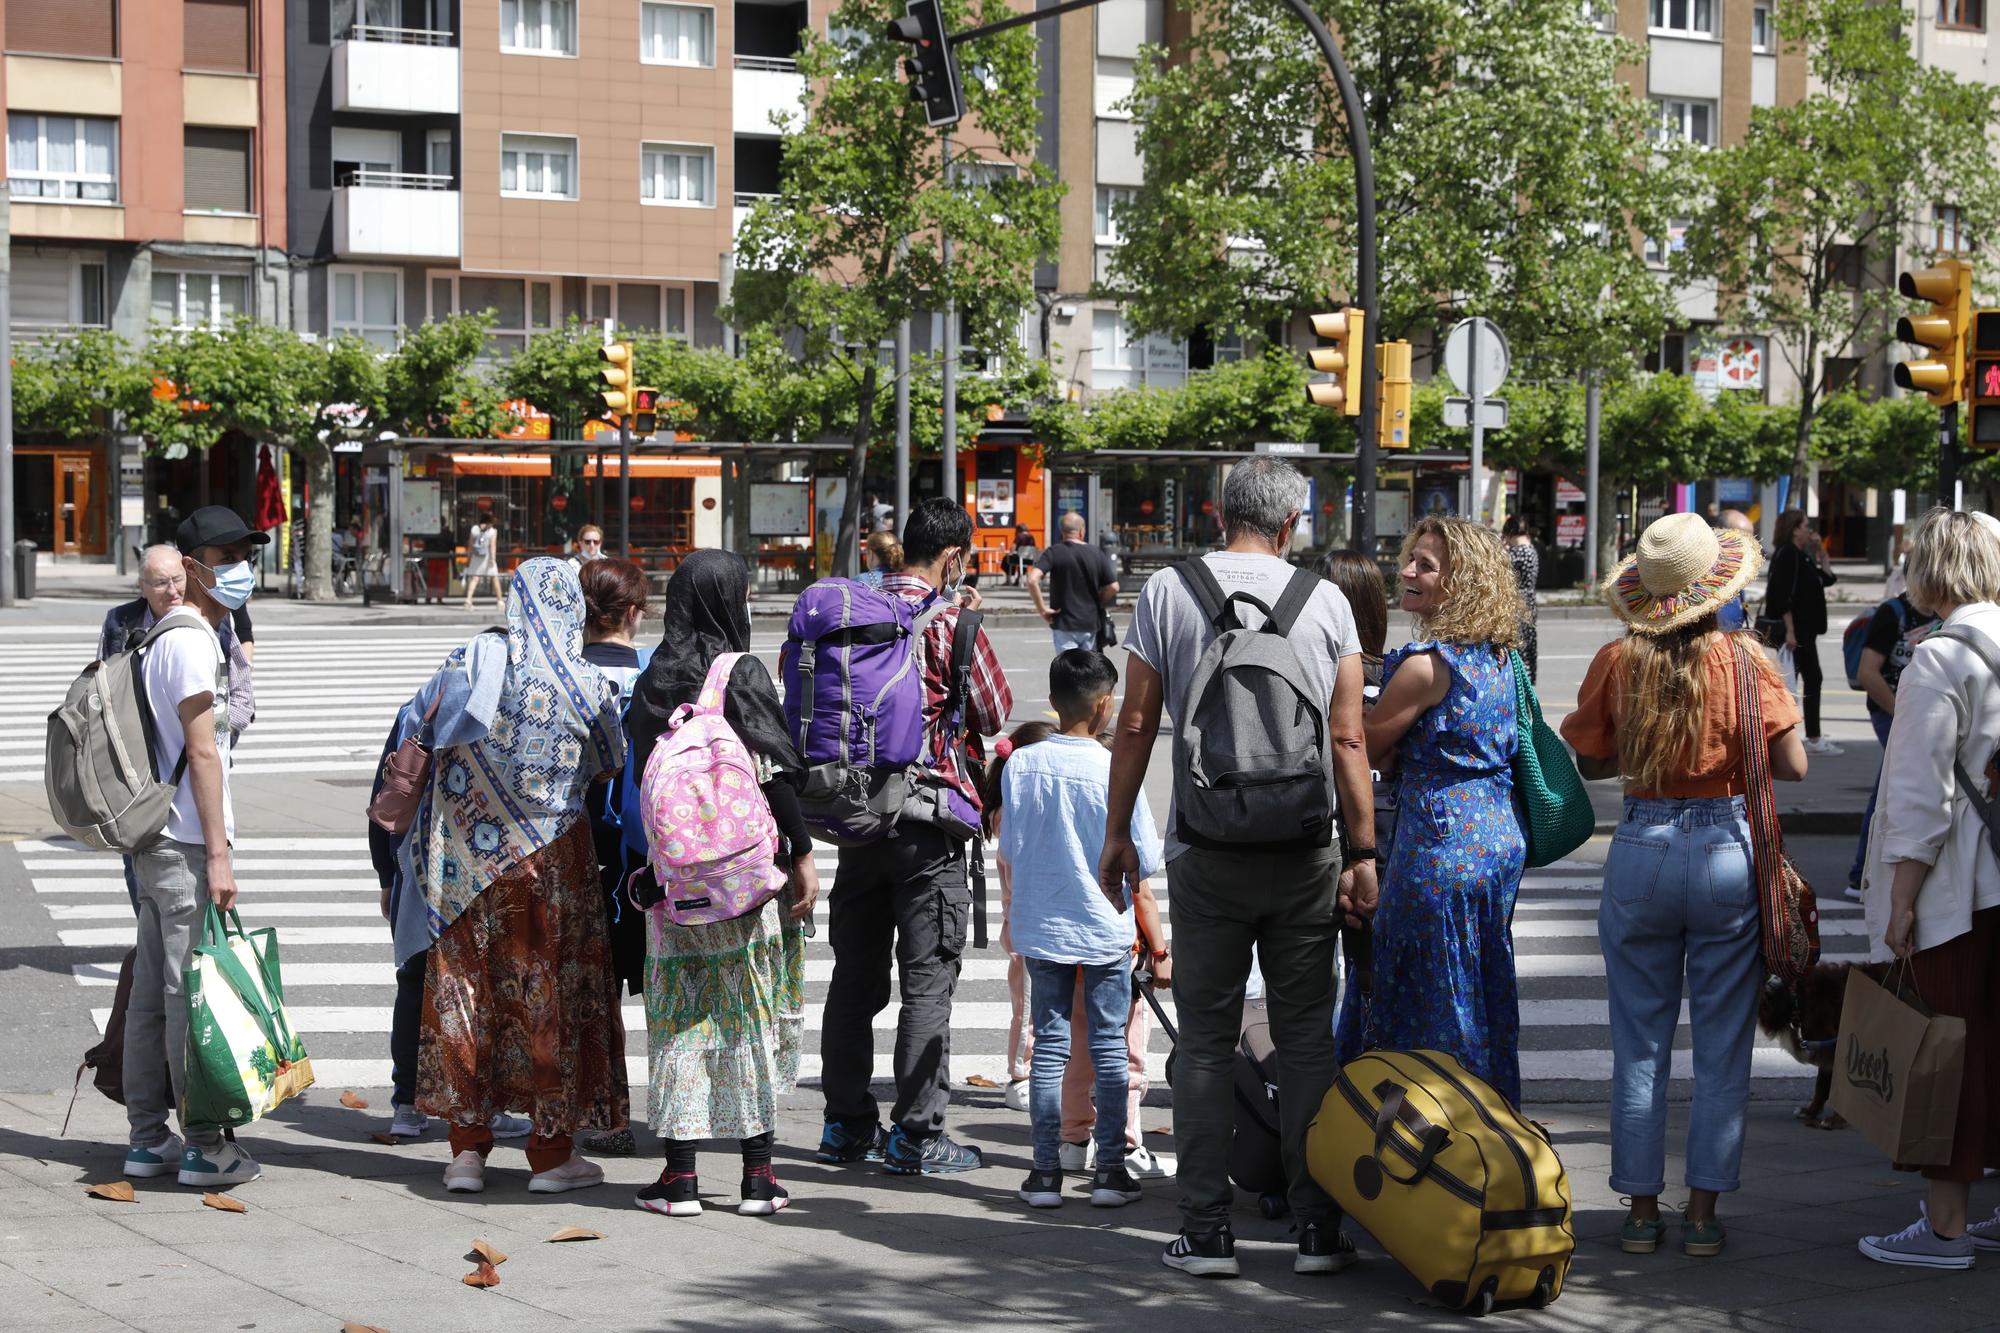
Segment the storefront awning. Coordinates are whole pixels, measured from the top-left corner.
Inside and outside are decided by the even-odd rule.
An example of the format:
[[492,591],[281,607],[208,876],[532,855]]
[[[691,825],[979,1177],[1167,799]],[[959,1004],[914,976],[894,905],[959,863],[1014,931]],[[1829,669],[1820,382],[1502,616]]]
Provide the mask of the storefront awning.
[[[549,454],[508,454],[454,453],[450,455],[454,474],[479,476],[548,476],[552,473]],[[714,458],[644,455],[636,455],[630,459],[630,475],[636,478],[690,478],[720,476],[721,460]],[[619,461],[616,455],[595,455],[585,461],[583,476],[614,478],[619,474]]]

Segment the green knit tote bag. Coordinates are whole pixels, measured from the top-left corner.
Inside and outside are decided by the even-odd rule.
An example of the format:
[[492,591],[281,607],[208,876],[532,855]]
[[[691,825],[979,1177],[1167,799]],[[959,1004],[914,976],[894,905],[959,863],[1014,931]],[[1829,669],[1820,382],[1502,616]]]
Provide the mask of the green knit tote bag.
[[1519,741],[1513,765],[1515,788],[1523,810],[1527,867],[1542,867],[1562,858],[1588,840],[1595,828],[1595,814],[1587,791],[1565,743],[1544,721],[1536,694],[1520,654],[1510,651],[1516,688]]

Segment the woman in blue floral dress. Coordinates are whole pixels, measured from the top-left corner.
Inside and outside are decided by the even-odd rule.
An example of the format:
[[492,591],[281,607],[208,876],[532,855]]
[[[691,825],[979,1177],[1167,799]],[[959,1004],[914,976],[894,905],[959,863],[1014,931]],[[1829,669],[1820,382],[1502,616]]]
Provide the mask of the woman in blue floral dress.
[[1400,816],[1381,877],[1380,905],[1372,923],[1374,987],[1371,1001],[1350,985],[1337,1026],[1338,1055],[1343,1063],[1370,1048],[1445,1051],[1517,1104],[1520,1096],[1517,987],[1510,928],[1526,850],[1514,803],[1511,767],[1517,744],[1515,682],[1510,659],[1523,613],[1510,563],[1499,540],[1483,527],[1456,518],[1427,518],[1417,523],[1402,545],[1401,606],[1414,615],[1423,639],[1386,655],[1383,692],[1365,722],[1370,758],[1379,770],[1396,769]]

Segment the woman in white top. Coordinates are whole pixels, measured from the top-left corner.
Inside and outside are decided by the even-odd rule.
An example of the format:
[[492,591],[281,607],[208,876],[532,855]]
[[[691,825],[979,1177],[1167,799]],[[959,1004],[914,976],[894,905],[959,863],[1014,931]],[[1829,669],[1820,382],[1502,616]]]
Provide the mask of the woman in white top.
[[1880,1262],[1929,1268],[1970,1269],[1976,1247],[2000,1248],[2000,1214],[1968,1224],[1969,1185],[2000,1162],[2000,865],[1980,811],[2000,785],[2000,605],[2000,526],[1989,515],[1937,510],[1926,516],[1913,538],[1905,569],[1910,600],[1945,621],[1942,627],[1917,648],[1899,683],[1894,721],[1888,736],[1862,889],[1873,960],[1907,959],[1910,981],[1932,1011],[1965,1019],[1967,1043],[1951,1160],[1921,1168],[1929,1186],[1923,1216],[1899,1233],[1861,1238],[1861,1253]]
[[477,517],[468,538],[468,560],[465,580],[466,584],[465,610],[473,609],[475,595],[481,578],[491,578],[496,607],[504,610],[506,603],[500,575],[497,565],[497,532],[488,516],[482,512]]

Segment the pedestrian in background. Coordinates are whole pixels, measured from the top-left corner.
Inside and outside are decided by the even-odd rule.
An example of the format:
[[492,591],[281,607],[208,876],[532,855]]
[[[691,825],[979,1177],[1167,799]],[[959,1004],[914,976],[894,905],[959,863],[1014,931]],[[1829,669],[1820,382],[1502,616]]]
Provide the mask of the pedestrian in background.
[[[1755,577],[1761,560],[1754,539],[1735,531],[1713,529],[1697,514],[1675,514],[1657,520],[1603,586],[1603,595],[1628,632],[1597,652],[1585,676],[1576,710],[1560,725],[1586,779],[1623,778],[1624,811],[1606,860],[1598,923],[1607,983],[1613,1061],[1611,1103],[1611,1188],[1632,1198],[1620,1240],[1627,1253],[1651,1253],[1665,1235],[1657,1198],[1664,1188],[1667,1099],[1685,978],[1693,1047],[1694,1089],[1684,1162],[1689,1196],[1681,1229],[1683,1251],[1696,1257],[1720,1254],[1726,1235],[1716,1216],[1717,1195],[1738,1189],[1760,986],[1760,908],[1746,795],[1745,746],[1766,746],[1771,777],[1798,782],[1807,773],[1795,702],[1753,636],[1717,631],[1716,616]],[[1748,736],[1738,696],[1746,674],[1760,704],[1762,733]]]
[[1808,752],[1824,756],[1839,755],[1843,749],[1821,734],[1822,671],[1817,640],[1828,628],[1826,588],[1837,581],[1818,531],[1802,509],[1788,509],[1777,518],[1763,617],[1783,620],[1783,645],[1791,654],[1799,678]]
[[783,841],[778,864],[789,871],[790,891],[748,915],[712,924],[680,926],[654,913],[645,929],[645,1003],[649,1041],[648,1121],[664,1142],[666,1162],[658,1179],[637,1193],[640,1208],[679,1218],[701,1214],[696,1152],[702,1140],[736,1139],[743,1160],[739,1214],[772,1215],[788,1206],[788,1193],[775,1179],[772,1164],[778,1098],[793,1091],[798,1072],[805,1017],[804,931],[815,910],[819,882],[797,793],[804,768],[787,732],[777,690],[764,664],[749,652],[748,567],[734,552],[700,549],[683,559],[665,593],[662,638],[636,688],[629,722],[634,766],[642,773],[677,709],[695,702],[717,657],[741,653],[728,677],[722,703],[724,719],[757,763],[759,787]]
[[1974,1222],[1968,1213],[1970,1185],[2000,1163],[2000,866],[1986,817],[2000,785],[2000,605],[2000,544],[1989,516],[1934,509],[1912,536],[1906,564],[1907,593],[1914,604],[1944,623],[1914,651],[1898,682],[1862,888],[1872,961],[1907,960],[1911,987],[1931,1012],[1965,1020],[1964,1061],[1949,1161],[1920,1168],[1928,1187],[1918,1220],[1898,1233],[1861,1237],[1860,1252],[1882,1263],[1940,1269],[1971,1269],[1976,1249],[2000,1249],[2000,1212]]
[[[1343,594],[1352,613],[1364,676],[1363,703],[1364,715],[1380,697],[1388,623],[1387,590],[1377,563],[1351,547],[1329,552],[1321,561],[1318,572]],[[1392,845],[1396,820],[1395,783],[1371,768],[1376,846],[1384,850]]]
[[477,515],[468,537],[468,559],[465,577],[466,589],[464,609],[471,611],[481,579],[491,579],[496,608],[505,608],[506,602],[497,561],[497,532],[489,515],[483,509]]
[[[1071,649],[1096,649],[1101,618],[1118,593],[1118,575],[1108,556],[1085,541],[1086,524],[1081,514],[1065,513],[1059,521],[1060,541],[1043,552],[1025,573],[1026,587],[1037,614],[1051,626],[1054,650],[1058,654]],[[1045,600],[1042,584],[1046,577],[1050,592]]]
[[[449,1192],[480,1192],[494,1138],[489,1122],[500,1110],[526,1110],[535,1130],[527,1145],[531,1193],[558,1193],[603,1182],[602,1169],[573,1152],[576,1129],[624,1127],[628,1116],[623,1031],[607,945],[595,851],[584,807],[589,785],[618,771],[624,759],[615,685],[582,657],[585,607],[576,571],[563,559],[539,556],[522,563],[509,591],[506,654],[455,649],[440,673],[473,671],[464,695],[477,739],[434,751],[429,791],[410,832],[415,882],[424,896],[433,943],[423,1002],[417,1085],[418,1109],[447,1120],[453,1156],[443,1178]],[[440,727],[462,725],[439,709]]]
[[879,588],[888,576],[900,570],[903,557],[901,544],[894,533],[885,529],[870,535],[864,545],[864,561],[868,568],[858,576],[857,581],[865,585]]
[[577,532],[575,553],[571,558],[571,563],[581,571],[582,567],[603,558],[604,531],[597,524],[587,524]]
[[1514,572],[1500,541],[1488,528],[1454,517],[1426,517],[1415,524],[1401,546],[1401,607],[1413,615],[1422,639],[1385,656],[1383,692],[1366,718],[1367,751],[1376,769],[1396,777],[1398,820],[1373,923],[1374,992],[1369,1004],[1351,987],[1339,1017],[1338,1048],[1342,1064],[1372,1048],[1446,1051],[1517,1106],[1520,1098],[1518,997],[1510,926],[1525,858],[1525,840],[1514,805],[1512,769],[1517,743],[1516,686],[1510,657],[1523,619]]
[[[1729,632],[1749,627],[1753,622],[1749,609],[1746,592],[1740,591],[1717,610],[1717,627],[1719,631]],[[1761,553],[1755,523],[1742,511],[1732,508],[1720,510],[1713,524],[1718,530],[1727,530],[1742,534]]]
[[1505,518],[1502,529],[1502,542],[1514,572],[1517,587],[1525,612],[1521,627],[1519,651],[1526,665],[1531,682],[1538,680],[1538,643],[1536,621],[1536,589],[1539,573],[1539,555],[1526,524],[1517,512]]
[[[108,610],[100,632],[97,657],[101,660],[124,650],[143,636],[165,614],[184,600],[185,576],[180,548],[163,542],[147,548],[141,555],[137,580],[140,596]],[[253,634],[247,605],[234,608],[216,632],[230,663],[229,697],[230,743],[240,736],[254,720]],[[191,532],[185,521],[180,528]]]
[[[1905,590],[1889,596],[1877,607],[1866,631],[1857,677],[1865,697],[1868,718],[1879,742],[1885,749],[1895,710],[1896,693],[1900,679],[1917,646],[1940,626],[1941,618],[1916,608]],[[1870,786],[1855,853],[1847,878],[1846,897],[1858,900],[1879,787],[1880,764],[1877,782]]]

